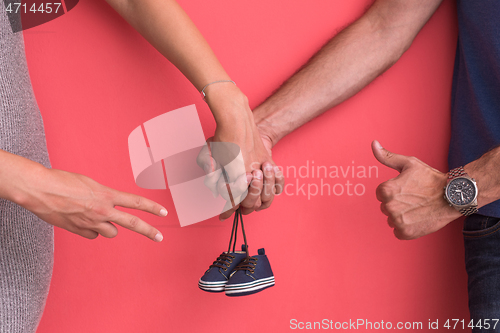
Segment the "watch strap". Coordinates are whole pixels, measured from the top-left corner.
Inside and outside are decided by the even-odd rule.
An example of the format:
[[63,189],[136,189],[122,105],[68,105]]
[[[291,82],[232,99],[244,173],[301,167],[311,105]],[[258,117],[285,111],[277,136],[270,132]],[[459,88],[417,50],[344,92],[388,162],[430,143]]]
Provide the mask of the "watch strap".
[[452,179],[463,176],[467,176],[467,174],[463,168],[463,166],[459,166],[461,167],[458,167],[449,171],[448,175],[448,179]]
[[473,214],[477,213],[478,209],[477,210],[477,206],[470,206],[472,207],[464,208],[459,210],[460,213],[465,216],[469,216]]

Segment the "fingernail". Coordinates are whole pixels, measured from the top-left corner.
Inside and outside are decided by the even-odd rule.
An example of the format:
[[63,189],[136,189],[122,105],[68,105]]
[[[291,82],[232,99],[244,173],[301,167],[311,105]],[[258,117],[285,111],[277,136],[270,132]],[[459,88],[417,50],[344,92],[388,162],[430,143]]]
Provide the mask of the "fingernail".
[[261,171],[259,170],[258,169],[255,173],[255,178],[258,179],[262,179],[263,177],[263,175]]
[[154,241],[157,242],[161,242],[163,239],[163,235],[161,233],[157,233],[154,238]]
[[162,208],[160,212],[160,216],[164,216],[163,217],[167,216],[168,212],[165,208]]
[[204,170],[206,174],[208,174],[212,172],[211,169],[212,168],[208,165],[204,165]]
[[376,148],[380,149],[384,149],[383,148],[380,143],[376,140],[374,141]]
[[214,190],[211,190],[213,197],[216,198],[218,197],[218,193]]
[[246,176],[247,184],[251,184],[250,183],[253,178],[252,174],[247,174]]
[[263,168],[267,171],[272,171],[273,169],[271,165],[267,165]]
[[219,220],[222,221],[226,220],[226,218],[223,218],[219,216]]
[[277,166],[274,167],[275,174],[277,174],[281,172],[281,169]]

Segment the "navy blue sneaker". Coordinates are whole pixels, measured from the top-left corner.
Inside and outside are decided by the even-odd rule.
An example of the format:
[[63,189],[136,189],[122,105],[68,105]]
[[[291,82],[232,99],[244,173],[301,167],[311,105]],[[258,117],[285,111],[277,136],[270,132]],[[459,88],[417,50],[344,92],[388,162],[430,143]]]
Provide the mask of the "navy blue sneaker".
[[198,285],[200,289],[210,292],[222,292],[225,290],[225,286],[228,281],[230,275],[241,261],[245,259],[247,255],[245,251],[244,252],[245,245],[242,245],[243,251],[223,252],[213,263],[200,279]]
[[231,274],[229,280],[225,286],[225,292],[227,296],[243,296],[253,294],[275,285],[275,279],[268,259],[263,248],[258,250],[258,255],[244,258],[244,259],[234,270]]

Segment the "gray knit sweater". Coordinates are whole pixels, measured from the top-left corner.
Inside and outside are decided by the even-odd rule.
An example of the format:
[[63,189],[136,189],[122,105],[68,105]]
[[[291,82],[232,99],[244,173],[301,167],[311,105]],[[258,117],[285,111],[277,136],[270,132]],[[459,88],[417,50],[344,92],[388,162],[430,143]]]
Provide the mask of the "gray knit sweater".
[[[0,199],[0,333],[35,332],[41,317],[49,289],[53,263],[53,227],[39,219],[30,212],[11,202]],[[4,1],[0,1],[0,149],[25,157],[49,167],[49,163],[42,120],[32,89],[24,52],[23,32],[13,33],[4,6]]]

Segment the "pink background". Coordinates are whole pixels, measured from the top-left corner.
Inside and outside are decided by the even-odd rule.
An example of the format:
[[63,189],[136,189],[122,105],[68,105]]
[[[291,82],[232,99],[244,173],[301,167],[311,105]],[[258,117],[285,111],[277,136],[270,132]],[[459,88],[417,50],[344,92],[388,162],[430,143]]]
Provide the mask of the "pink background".
[[[396,240],[379,209],[374,190],[379,183],[395,176],[396,172],[380,165],[378,178],[348,180],[366,185],[364,196],[315,196],[309,200],[303,195],[280,196],[270,209],[245,217],[251,252],[265,246],[276,277],[276,286],[254,296],[235,298],[200,291],[196,283],[208,266],[227,246],[231,222],[220,223],[216,218],[180,229],[169,190],[143,190],[135,185],[128,156],[127,139],[130,132],[139,125],[164,112],[195,103],[207,138],[214,133],[215,124],[208,108],[188,81],[103,1],[87,0],[60,18],[25,32],[26,50],[35,93],[45,122],[49,152],[53,167],[87,175],[110,187],[143,195],[165,205],[170,212],[166,219],[139,213],[141,217],[161,230],[166,238],[160,245],[122,228],[115,239],[87,240],[59,229],[55,230],[55,265],[49,297],[38,332],[219,332],[233,328],[240,332],[284,332],[290,330],[290,320],[306,321],[364,319],[371,321],[422,321],[425,328],[429,319],[444,321],[449,318],[468,319],[466,285],[460,220],[423,239],[406,242]],[[445,172],[448,141],[451,80],[457,32],[454,1],[446,0],[418,37],[410,49],[394,67],[355,97],[288,136],[274,150],[274,159],[279,165],[300,167],[307,162],[325,166],[378,165],[371,153],[370,143],[374,138],[393,151],[415,156]],[[312,1],[197,1],[179,0],[207,39],[227,71],[248,96],[253,108],[260,103],[341,28],[360,16],[371,0],[342,1],[322,0]],[[345,183],[346,179],[326,179],[330,184]],[[320,182],[316,179],[297,179],[306,184]]]

